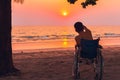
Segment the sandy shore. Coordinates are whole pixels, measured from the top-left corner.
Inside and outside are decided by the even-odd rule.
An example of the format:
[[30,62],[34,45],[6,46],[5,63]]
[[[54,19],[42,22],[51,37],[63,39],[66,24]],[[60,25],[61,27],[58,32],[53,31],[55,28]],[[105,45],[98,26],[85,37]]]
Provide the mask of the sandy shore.
[[[16,52],[13,53],[13,57],[14,63],[17,68],[21,70],[21,74],[17,75],[8,76],[4,77],[1,77],[0,80],[73,80],[72,75],[72,67],[73,63],[74,49],[72,48],[70,49],[57,49],[45,50],[31,51],[27,52],[23,51],[23,52],[20,51],[16,53]],[[104,47],[104,50],[103,48],[102,53],[104,57],[104,75],[103,80],[120,80],[120,50],[120,46],[116,47],[114,46],[110,46],[112,47]],[[86,78],[85,80],[87,80]]]

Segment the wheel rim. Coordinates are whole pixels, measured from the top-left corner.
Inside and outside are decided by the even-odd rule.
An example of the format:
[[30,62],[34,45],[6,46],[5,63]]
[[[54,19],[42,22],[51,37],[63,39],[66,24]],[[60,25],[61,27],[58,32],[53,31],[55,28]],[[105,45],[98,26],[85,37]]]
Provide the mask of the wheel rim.
[[95,69],[96,74],[95,79],[96,80],[102,80],[103,70],[103,58],[101,54],[99,52],[99,55],[97,57]]

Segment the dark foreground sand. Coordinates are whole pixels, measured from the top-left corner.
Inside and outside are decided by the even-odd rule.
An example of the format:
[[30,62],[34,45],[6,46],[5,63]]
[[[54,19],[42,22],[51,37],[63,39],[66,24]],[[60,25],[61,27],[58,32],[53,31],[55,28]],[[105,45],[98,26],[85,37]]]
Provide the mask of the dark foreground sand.
[[[3,77],[0,78],[0,80],[73,80],[72,73],[73,58],[74,54],[74,49],[59,49],[55,50],[40,50],[36,52],[24,52],[14,53],[13,55],[15,66],[21,70],[21,74],[14,75]],[[103,80],[120,80],[120,47],[110,46],[112,47],[104,47],[104,50],[103,48],[102,53],[104,57],[104,75]],[[86,80],[91,80],[89,79],[83,79]],[[88,73],[87,74],[91,74],[89,73]],[[86,76],[88,75],[84,75]]]

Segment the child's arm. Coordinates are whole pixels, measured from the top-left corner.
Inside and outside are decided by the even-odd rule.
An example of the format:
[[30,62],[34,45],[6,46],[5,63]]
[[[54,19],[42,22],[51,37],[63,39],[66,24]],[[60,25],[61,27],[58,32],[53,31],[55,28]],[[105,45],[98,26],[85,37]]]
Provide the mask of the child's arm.
[[80,48],[80,39],[81,41],[80,36],[76,36],[75,39],[76,43],[75,47],[75,51],[79,50],[77,49]]

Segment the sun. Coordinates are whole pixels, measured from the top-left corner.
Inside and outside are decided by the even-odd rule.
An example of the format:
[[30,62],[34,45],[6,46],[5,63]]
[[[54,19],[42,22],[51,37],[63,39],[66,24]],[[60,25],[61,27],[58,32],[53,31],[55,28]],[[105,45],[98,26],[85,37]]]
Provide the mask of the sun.
[[66,11],[62,11],[62,15],[64,16],[68,16],[68,12]]

